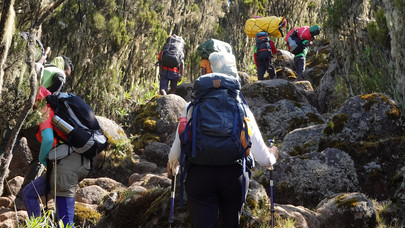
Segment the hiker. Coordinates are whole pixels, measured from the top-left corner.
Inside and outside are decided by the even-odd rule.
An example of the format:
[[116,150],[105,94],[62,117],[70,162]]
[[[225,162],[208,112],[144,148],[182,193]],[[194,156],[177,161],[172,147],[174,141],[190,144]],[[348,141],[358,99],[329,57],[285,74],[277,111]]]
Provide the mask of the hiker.
[[[158,65],[160,66],[159,70],[160,78],[160,94],[163,95],[170,94],[174,94],[176,90],[177,86],[177,82],[181,82],[184,69],[184,55],[183,50],[184,42],[183,38],[174,34],[168,38],[165,44],[159,54],[158,59]],[[168,90],[168,85],[170,81],[170,90]]]
[[67,79],[65,78],[70,76],[74,69],[74,67],[70,59],[63,55],[57,57],[53,59],[51,63],[47,64],[44,65],[43,74],[41,81],[41,85],[42,85],[52,93],[59,92]]
[[213,72],[213,70],[210,63],[209,57],[212,53],[217,52],[226,52],[230,54],[232,54],[232,48],[229,43],[227,43],[223,41],[211,38],[206,41],[200,45],[197,49],[197,51],[199,55],[202,59],[200,66],[201,68],[201,75],[207,74]]
[[298,75],[297,79],[298,81],[303,80],[303,74],[305,70],[306,60],[306,56],[309,50],[309,47],[313,45],[312,41],[316,38],[314,37],[319,34],[321,29],[319,25],[315,25],[310,27],[308,26],[304,26],[292,29],[287,35],[285,39],[287,43],[288,50],[294,54],[294,65]]
[[[57,57],[53,59],[51,63],[43,65],[50,50],[51,48],[47,47],[41,58],[37,63],[37,73],[41,75],[41,85],[51,93],[55,93],[60,91],[65,82],[66,76],[70,76],[74,68],[74,67],[69,58],[63,55]],[[28,146],[32,154],[33,160],[30,164],[24,180],[22,187],[24,187],[33,180],[41,174],[44,169],[38,159],[39,151],[40,144],[35,135],[39,126],[35,126],[30,128],[21,130],[21,136],[27,139]],[[38,102],[38,96],[37,99]]]
[[205,58],[204,57],[201,61],[200,67],[201,69],[201,75],[208,74],[208,73],[212,73],[212,71],[209,60]]
[[[29,216],[37,217],[41,216],[41,210],[39,202],[39,197],[48,195],[48,185],[52,189],[52,193],[56,196],[56,206],[57,218],[61,220],[65,226],[68,224],[73,225],[74,209],[75,199],[77,184],[86,177],[90,169],[90,161],[85,157],[77,153],[66,151],[69,155],[55,162],[47,160],[47,156],[51,150],[72,150],[64,144],[60,144],[60,139],[67,139],[66,135],[53,124],[52,119],[55,115],[53,110],[48,103],[44,110],[48,115],[46,119],[38,125],[37,139],[41,142],[40,149],[39,160],[47,169],[47,175],[40,176],[26,185],[22,191],[23,200]],[[37,98],[41,100],[52,93],[45,88],[45,87],[40,86]]]
[[[182,163],[182,171],[180,179],[180,193],[182,193],[182,179],[186,178],[184,183],[193,228],[217,227],[218,219],[221,227],[238,227],[240,218],[249,186],[250,170],[245,167],[254,167],[254,159],[263,167],[272,167],[276,162],[278,155],[277,147],[268,148],[265,144],[252,112],[244,105],[238,101],[240,84],[234,76],[218,73],[213,73],[200,76],[195,82],[193,91],[198,100],[198,96],[209,95],[212,100],[209,113],[206,108],[199,114],[203,106],[207,108],[206,98],[194,107],[187,104],[182,113],[173,144],[168,156],[167,171],[169,176],[176,175]],[[240,115],[227,115],[231,112],[246,113],[245,120],[250,118],[250,129],[241,134],[240,141],[238,136],[234,137],[225,132],[225,137],[215,135],[223,130],[227,131],[237,126],[233,120],[240,119]],[[213,126],[213,122],[222,124],[228,127],[213,127],[209,129],[203,127]],[[250,154],[245,157],[246,147],[245,146],[251,142]],[[191,118],[193,118],[192,128],[184,127]],[[214,115],[218,116],[219,122],[212,119],[203,120]],[[209,137],[201,132],[217,132]],[[192,149],[185,147],[190,145],[197,150],[194,157]],[[217,88],[223,88],[229,84],[229,90],[220,89],[212,94]],[[242,141],[246,135],[250,134],[250,140]],[[224,122],[226,116],[229,122]],[[199,129],[195,126],[204,126]],[[204,141],[199,145],[199,140]],[[194,147],[194,141],[198,144]],[[239,157],[242,148],[242,156]],[[193,139],[190,144],[189,138]],[[197,108],[197,113],[193,111]]]
[[257,70],[258,80],[263,80],[265,72],[267,71],[270,79],[274,79],[276,75],[275,69],[273,65],[272,64],[272,56],[276,54],[277,54],[277,49],[276,49],[272,40],[270,40],[269,34],[266,32],[261,32],[256,34],[256,44],[254,47],[254,59],[256,66]]

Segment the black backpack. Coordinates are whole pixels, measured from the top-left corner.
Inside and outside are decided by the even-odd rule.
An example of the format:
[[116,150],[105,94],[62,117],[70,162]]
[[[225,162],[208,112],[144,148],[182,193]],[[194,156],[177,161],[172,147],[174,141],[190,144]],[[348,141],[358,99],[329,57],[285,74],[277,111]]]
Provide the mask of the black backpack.
[[302,42],[298,36],[296,32],[293,32],[289,37],[287,40],[288,44],[290,48],[290,52],[294,54],[295,55],[299,54],[303,52],[305,48],[305,46]]
[[257,55],[258,59],[267,59],[272,57],[270,41],[269,34],[266,32],[260,32],[256,34],[256,41]]
[[69,139],[65,140],[59,137],[62,141],[71,147],[76,152],[91,160],[95,156],[105,149],[108,145],[107,137],[103,133],[95,116],[95,114],[91,107],[80,98],[80,97],[70,93],[61,93],[57,94],[49,95],[46,98],[47,102],[52,108],[54,110],[55,116],[59,117],[74,128],[67,135]]
[[178,67],[180,66],[183,61],[184,57],[184,49],[183,51],[184,45],[184,41],[182,37],[175,35],[171,35],[167,40],[162,49],[161,56],[161,60],[160,60],[163,66],[171,68]]

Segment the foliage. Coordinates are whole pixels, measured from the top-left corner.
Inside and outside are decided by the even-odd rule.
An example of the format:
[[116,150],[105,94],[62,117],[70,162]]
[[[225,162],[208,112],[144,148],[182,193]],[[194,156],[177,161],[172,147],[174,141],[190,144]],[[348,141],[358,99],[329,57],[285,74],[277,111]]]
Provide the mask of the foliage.
[[62,228],[70,228],[74,227],[74,224],[63,224],[61,220],[56,224],[54,222],[54,215],[55,217],[54,211],[50,210],[40,217],[32,217],[28,219],[25,220],[26,224],[22,227],[33,228],[57,228],[55,227]]
[[383,213],[387,210],[388,206],[393,202],[389,201],[385,201],[379,202],[377,200],[373,200],[373,204],[376,210],[377,214],[377,224],[378,222],[377,228],[389,228],[387,227],[394,228],[398,228],[403,227],[400,223],[393,221],[391,223],[387,223],[386,219],[382,216],[382,212]]
[[351,14],[349,13],[351,10],[352,5],[350,0],[336,0],[332,2],[330,1],[329,1],[326,9],[327,17],[326,24],[325,22],[325,27],[331,29],[333,33],[334,32],[344,29],[346,22],[350,16]]
[[378,44],[379,47],[383,49],[390,49],[390,39],[389,32],[385,15],[384,16],[384,11],[383,9],[379,9],[376,15],[376,21],[371,22],[367,25],[367,29],[368,35],[373,42],[373,43]]

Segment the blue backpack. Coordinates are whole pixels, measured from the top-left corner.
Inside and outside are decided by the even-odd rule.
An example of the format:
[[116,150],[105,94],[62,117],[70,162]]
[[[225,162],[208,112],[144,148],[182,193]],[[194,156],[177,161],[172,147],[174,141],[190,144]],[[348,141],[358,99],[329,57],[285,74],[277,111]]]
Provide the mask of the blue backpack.
[[[181,144],[181,153],[180,164],[181,168],[180,187],[180,193],[182,196],[182,184],[188,169],[193,164],[215,166],[224,166],[239,163],[244,171],[252,163],[252,159],[249,155],[251,143],[247,121],[246,109],[248,107],[240,91],[241,86],[238,80],[234,77],[219,73],[211,73],[199,77],[194,83],[193,91],[194,99],[188,106],[187,111],[192,108],[192,115],[187,124],[184,131],[180,134]],[[180,200],[183,200],[181,195]]]

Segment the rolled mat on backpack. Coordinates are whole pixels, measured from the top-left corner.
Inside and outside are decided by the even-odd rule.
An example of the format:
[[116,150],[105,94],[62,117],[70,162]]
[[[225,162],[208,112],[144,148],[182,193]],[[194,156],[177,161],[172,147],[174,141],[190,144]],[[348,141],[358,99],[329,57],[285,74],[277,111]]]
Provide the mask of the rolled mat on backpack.
[[283,23],[284,19],[283,17],[269,16],[268,17],[254,18],[249,19],[246,21],[244,31],[246,35],[251,38],[256,38],[256,34],[263,31],[268,32],[270,36],[277,37],[281,37],[283,36],[280,30],[280,25]]

